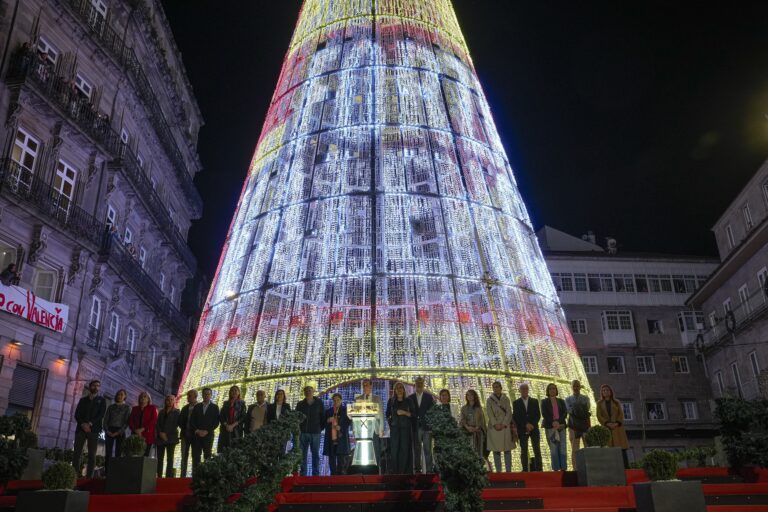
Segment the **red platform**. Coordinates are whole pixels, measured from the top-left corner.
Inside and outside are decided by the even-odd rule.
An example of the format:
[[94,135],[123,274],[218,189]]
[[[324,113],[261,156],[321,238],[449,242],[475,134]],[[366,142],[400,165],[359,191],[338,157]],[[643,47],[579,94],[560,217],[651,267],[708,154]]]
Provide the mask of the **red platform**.
[[[443,510],[444,497],[439,480],[433,475],[399,475],[377,476],[350,475],[334,477],[291,477],[284,480],[282,488],[271,508],[272,512],[329,511],[336,509],[367,511],[423,512]],[[632,483],[647,481],[643,470],[628,470],[627,475],[628,486],[622,487],[577,487],[575,472],[557,473],[551,472],[490,474],[491,486],[482,492],[488,509],[497,512],[512,510],[519,512],[633,512],[635,505]],[[768,512],[768,470],[753,469],[736,474],[725,468],[680,469],[677,476],[682,479],[701,479],[708,504],[707,512]],[[134,510],[144,512],[185,512],[194,502],[190,487],[191,479],[157,479],[157,493],[150,495],[104,495],[104,480],[78,480],[78,489],[91,491],[89,512],[117,512]],[[14,509],[17,492],[40,489],[40,481],[15,481],[9,483],[0,497],[0,510]]]

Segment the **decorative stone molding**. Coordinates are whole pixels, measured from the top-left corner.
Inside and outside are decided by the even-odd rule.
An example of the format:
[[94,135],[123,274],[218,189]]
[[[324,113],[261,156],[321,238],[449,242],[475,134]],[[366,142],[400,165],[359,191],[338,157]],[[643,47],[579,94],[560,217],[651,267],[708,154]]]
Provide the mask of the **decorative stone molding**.
[[93,275],[89,291],[89,295],[94,295],[96,291],[103,282],[102,273],[104,269],[104,264],[96,264],[93,271]]
[[23,111],[23,108],[20,102],[15,102],[10,105],[8,113],[5,124],[6,128],[10,131],[15,131],[18,125],[18,121]]
[[67,275],[67,284],[72,285],[83,271],[85,266],[84,258],[82,253],[82,249],[77,248],[73,250],[71,258],[70,264]]
[[29,264],[34,264],[45,251],[47,247],[48,231],[43,225],[35,225],[33,228],[33,235],[27,260]]
[[86,187],[90,187],[91,184],[98,171],[98,168],[96,164],[96,157],[97,153],[96,151],[92,151],[89,156],[87,167],[87,176]]
[[134,300],[130,302],[128,316],[131,320],[135,319],[137,311],[138,303],[139,302]]
[[119,305],[122,295],[123,291],[125,287],[120,285],[115,285],[112,289],[112,291],[109,310],[111,311],[115,309]]

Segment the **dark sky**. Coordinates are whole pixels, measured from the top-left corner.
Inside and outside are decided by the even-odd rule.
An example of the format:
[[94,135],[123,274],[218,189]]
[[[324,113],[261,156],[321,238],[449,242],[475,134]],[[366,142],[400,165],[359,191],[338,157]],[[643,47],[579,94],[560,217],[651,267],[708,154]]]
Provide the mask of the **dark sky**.
[[[455,8],[502,139],[536,229],[546,224],[579,236],[591,228],[601,237],[615,236],[622,250],[711,255],[716,253],[710,227],[768,155],[768,2],[734,2],[704,7],[704,2],[533,2],[518,0],[454,0]],[[299,11],[299,0],[163,0],[164,5],[207,125],[201,130],[199,150],[205,170],[195,180],[204,200],[204,217],[193,225],[189,240],[203,270],[212,277]]]

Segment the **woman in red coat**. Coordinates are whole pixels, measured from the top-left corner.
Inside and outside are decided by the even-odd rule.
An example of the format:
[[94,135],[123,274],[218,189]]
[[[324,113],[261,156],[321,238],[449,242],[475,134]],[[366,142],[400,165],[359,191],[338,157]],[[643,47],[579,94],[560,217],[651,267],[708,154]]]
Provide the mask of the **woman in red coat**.
[[146,443],[146,450],[144,456],[149,456],[150,449],[155,442],[155,428],[158,417],[158,412],[156,407],[151,404],[151,398],[147,392],[142,391],[139,395],[138,400],[138,405],[133,407],[131,413],[129,420],[129,427],[133,435],[139,435],[143,437]]

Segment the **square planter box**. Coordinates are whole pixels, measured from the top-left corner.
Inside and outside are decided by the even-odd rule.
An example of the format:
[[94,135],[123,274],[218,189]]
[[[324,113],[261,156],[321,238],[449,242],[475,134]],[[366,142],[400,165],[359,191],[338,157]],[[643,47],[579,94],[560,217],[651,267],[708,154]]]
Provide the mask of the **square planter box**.
[[85,491],[63,490],[33,491],[20,493],[17,499],[16,506],[16,512],[38,512],[42,511],[51,512],[87,512],[89,501],[89,492]]
[[637,512],[678,512],[682,510],[689,512],[706,512],[706,506],[701,483],[700,481],[659,481],[638,483],[633,485],[636,502]]
[[621,448],[614,448],[602,447],[600,448],[585,448],[581,449],[576,452],[576,467],[579,486],[626,486],[626,477]]
[[28,462],[21,476],[21,480],[41,480],[45,455],[45,450],[28,448],[27,451]]
[[157,459],[148,457],[120,457],[110,459],[110,464],[109,471],[106,478],[106,493],[111,494],[150,494],[155,493],[156,487],[157,463]]

